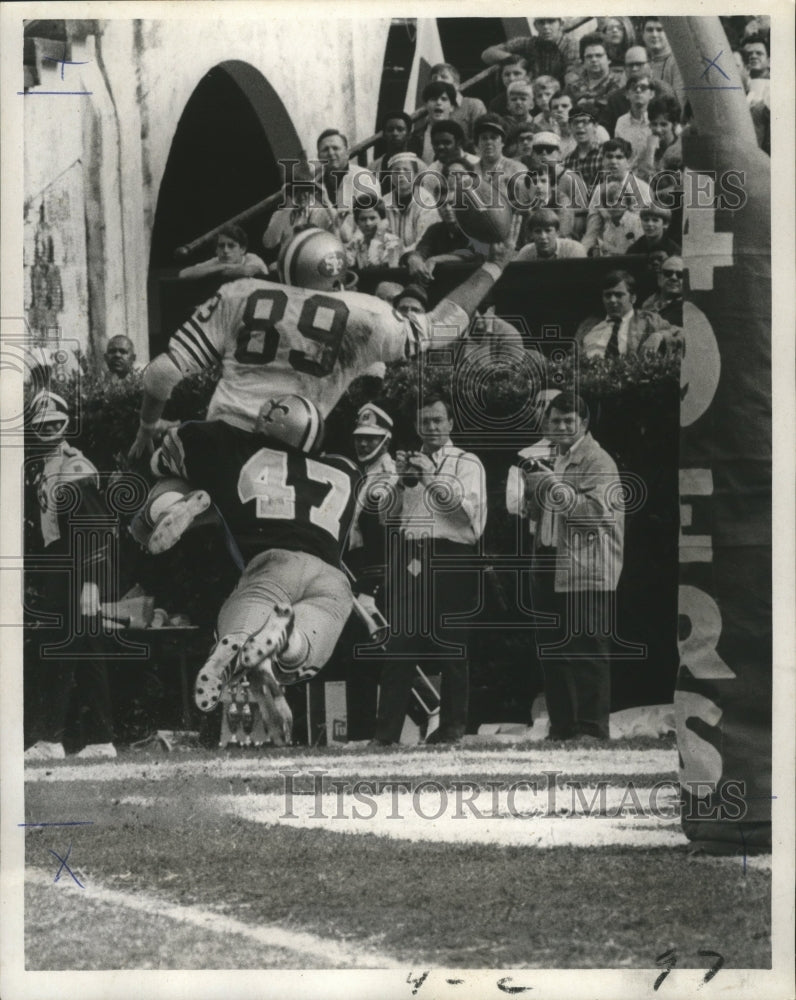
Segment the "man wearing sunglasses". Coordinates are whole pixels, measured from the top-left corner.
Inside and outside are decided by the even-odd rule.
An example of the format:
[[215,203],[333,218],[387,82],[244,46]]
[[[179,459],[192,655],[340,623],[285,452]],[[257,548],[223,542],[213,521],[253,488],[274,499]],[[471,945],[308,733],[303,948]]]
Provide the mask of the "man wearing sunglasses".
[[[615,127],[618,119],[630,111],[630,103],[627,92],[626,86],[619,86],[608,94],[603,112],[603,123],[611,135],[615,135]],[[626,83],[629,84],[652,75],[647,50],[642,46],[634,46],[626,50],[624,61]],[[674,97],[674,93],[669,84],[662,80],[654,80],[655,90],[655,96],[661,96],[666,95]]]
[[670,256],[664,260],[658,275],[658,291],[645,300],[641,309],[656,313],[663,319],[673,326],[682,327],[682,315],[684,284],[684,271],[682,258],[678,256]]

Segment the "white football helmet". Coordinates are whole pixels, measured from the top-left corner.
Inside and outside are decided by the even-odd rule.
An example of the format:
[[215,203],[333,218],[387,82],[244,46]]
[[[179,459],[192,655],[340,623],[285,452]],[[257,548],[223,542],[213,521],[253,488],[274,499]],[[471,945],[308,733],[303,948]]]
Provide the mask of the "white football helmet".
[[315,404],[305,397],[294,394],[286,394],[268,399],[260,409],[255,425],[255,432],[266,436],[308,454],[318,451],[322,441],[324,430],[323,418]]
[[347,264],[345,252],[342,242],[330,232],[317,228],[306,228],[298,232],[284,247],[279,257],[279,271],[280,279],[284,284],[296,287],[330,291],[344,289],[347,278]]
[[69,421],[68,405],[62,397],[46,389],[42,389],[31,400],[28,411],[28,427],[39,440],[45,443],[55,443],[63,437],[68,427]]

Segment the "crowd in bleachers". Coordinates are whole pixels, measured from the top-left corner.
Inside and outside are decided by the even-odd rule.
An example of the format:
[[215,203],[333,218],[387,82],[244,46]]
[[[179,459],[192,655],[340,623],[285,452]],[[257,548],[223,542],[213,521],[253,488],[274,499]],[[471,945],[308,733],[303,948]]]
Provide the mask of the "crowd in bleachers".
[[[487,248],[460,229],[447,206],[457,204],[455,191],[471,182],[488,182],[524,219],[516,247],[521,259],[648,254],[656,271],[665,257],[680,253],[682,214],[678,212],[683,133],[691,116],[682,79],[659,17],[637,18],[599,17],[573,32],[562,18],[535,18],[533,34],[509,39],[482,52],[483,63],[496,68],[502,90],[488,105],[462,92],[460,71],[448,62],[433,66],[419,112],[387,111],[379,123],[381,139],[371,151],[377,154],[367,167],[350,158],[348,137],[335,128],[326,128],[318,135],[314,165],[302,161],[287,179],[280,207],[273,213],[263,239],[263,257],[273,271],[280,250],[295,231],[309,224],[334,231],[345,244],[351,270],[406,266],[415,281],[429,283],[437,261],[481,261]],[[733,17],[724,19],[761,148],[769,152],[769,26],[765,17]],[[534,238],[534,227],[551,221],[555,214],[559,239],[545,246]],[[235,265],[249,275],[252,263]]]

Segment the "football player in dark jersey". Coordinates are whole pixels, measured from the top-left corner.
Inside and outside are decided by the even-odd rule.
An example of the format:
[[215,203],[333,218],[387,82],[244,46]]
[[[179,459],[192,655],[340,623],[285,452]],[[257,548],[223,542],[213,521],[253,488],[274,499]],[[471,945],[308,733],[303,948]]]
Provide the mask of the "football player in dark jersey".
[[[137,536],[153,554],[170,549],[211,503],[225,530],[231,550],[243,573],[218,614],[218,642],[195,683],[195,701],[205,713],[216,707],[225,684],[236,672],[256,669],[283,719],[290,714],[279,686],[311,679],[329,659],[353,605],[350,584],[340,568],[340,552],[351,521],[359,472],[353,462],[339,455],[317,455],[324,424],[315,405],[292,393],[266,401],[251,432],[220,421],[190,422],[169,430],[152,460],[152,470],[162,481],[151,491],[142,519],[152,529],[147,535],[137,528]],[[267,721],[270,705],[262,713]]]

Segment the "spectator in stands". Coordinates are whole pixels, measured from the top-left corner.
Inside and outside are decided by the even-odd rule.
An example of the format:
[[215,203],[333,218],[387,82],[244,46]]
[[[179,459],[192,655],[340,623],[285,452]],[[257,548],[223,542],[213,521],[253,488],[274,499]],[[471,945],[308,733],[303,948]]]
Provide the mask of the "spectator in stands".
[[345,248],[349,266],[358,271],[366,270],[372,268],[397,267],[403,251],[403,245],[400,238],[389,230],[386,218],[386,210],[382,200],[374,198],[370,195],[359,195],[354,200],[353,215],[358,229]]
[[268,261],[274,268],[281,250],[293,237],[298,230],[307,227],[314,227],[337,232],[337,212],[329,201],[326,191],[307,161],[303,159],[298,163],[284,185],[282,203],[271,216],[262,241]]
[[651,78],[642,78],[628,81],[625,88],[630,106],[629,111],[618,118],[614,131],[614,137],[624,139],[630,144],[632,151],[631,163],[634,167],[639,161],[644,161],[652,134],[649,124],[647,109],[654,95],[654,88]]
[[751,35],[745,38],[742,48],[742,56],[747,75],[747,100],[750,108],[759,146],[770,154],[770,64],[768,43],[762,35]]
[[505,117],[506,126],[510,127],[522,125],[534,125],[534,117],[532,113],[532,107],[534,103],[534,92],[529,82],[520,80],[511,83],[507,89],[507,101],[508,111]]
[[656,313],[671,326],[682,327],[683,323],[684,268],[682,257],[674,255],[665,259],[658,274],[658,290],[645,300],[642,306],[642,310]]
[[561,163],[560,138],[556,133],[539,131],[534,135],[532,143],[532,168],[538,171],[539,167],[547,169],[550,195],[550,200],[556,205],[562,208],[574,205],[580,196],[580,180],[573,171],[569,170]]
[[[530,77],[527,70],[527,62],[522,56],[514,55],[509,57],[501,67],[500,72],[500,80],[504,89],[499,95],[491,100],[488,106],[488,112],[502,116],[506,116],[509,110],[507,92],[510,85],[516,82],[530,83]],[[473,133],[475,140],[475,130],[476,120]]]
[[543,75],[533,80],[532,88],[534,105],[533,110],[533,120],[538,125],[540,130],[549,131],[553,122],[550,105],[553,96],[561,91],[561,86],[557,78],[547,75]]
[[416,182],[425,165],[414,153],[404,152],[393,156],[387,165],[392,177],[392,192],[383,199],[386,212],[387,229],[399,238],[405,251],[412,250],[428,227],[440,219],[434,197],[426,188]]
[[440,81],[449,83],[456,88],[458,101],[451,114],[451,119],[457,122],[461,127],[464,133],[466,142],[471,142],[473,138],[473,129],[475,121],[488,110],[481,99],[468,96],[462,93],[460,88],[461,78],[458,69],[450,63],[440,63],[431,68],[431,81],[436,82]]
[[[632,153],[632,149],[629,143],[620,138],[615,138],[603,144],[602,151],[603,170],[607,182],[616,181],[622,185],[623,192],[631,196],[633,200],[633,205],[638,211],[643,206],[652,204],[651,192],[648,183],[632,172],[630,168],[630,160]],[[593,193],[589,208],[589,215],[598,208],[601,197],[601,192],[599,188]]]
[[218,277],[226,282],[244,277],[267,277],[267,268],[264,262],[258,255],[247,252],[248,239],[244,230],[236,225],[226,225],[219,230],[216,239],[216,257],[181,269],[177,276],[182,279],[201,279],[211,277]]
[[635,164],[635,172],[641,177],[647,180],[653,175],[663,171],[681,171],[683,167],[683,155],[679,121],[680,117],[680,108],[675,98],[671,96],[661,96],[652,98],[647,109],[651,138],[643,155]]
[[644,352],[664,350],[677,341],[679,331],[667,323],[657,313],[635,310],[636,286],[635,279],[627,272],[619,270],[608,272],[602,279],[603,316],[586,318],[578,327],[575,337],[581,351],[587,358],[600,357],[609,358]]
[[571,83],[568,89],[572,92],[577,106],[581,100],[586,99],[597,106],[597,117],[603,114],[606,106],[608,94],[620,84],[624,82],[624,78],[612,72],[607,53],[605,40],[601,34],[592,33],[582,37],[580,41],[580,49],[582,68],[579,78]]
[[[376,177],[379,183],[382,194],[387,195],[391,190],[391,176],[386,166],[392,156],[408,150],[416,153],[420,152],[419,145],[412,136],[413,123],[411,116],[402,111],[387,111],[383,117],[380,128],[383,136],[383,154],[371,164],[371,171]],[[410,137],[418,148],[410,149]]]
[[[541,164],[530,168],[528,176],[530,185],[529,209],[548,208],[556,213],[560,224],[560,236],[570,238],[577,239],[579,235],[576,231],[578,227],[575,209],[568,203],[560,191],[555,191],[551,185],[551,172],[546,165]],[[532,241],[528,228],[529,217],[525,217],[518,241],[517,246],[522,247]],[[536,163],[535,159],[531,157],[531,161]]]
[[560,222],[556,212],[548,208],[539,208],[531,214],[527,223],[527,229],[532,242],[519,249],[515,261],[560,259],[586,257],[586,251],[578,241],[560,237]]
[[604,203],[600,205],[596,213],[589,212],[587,228],[581,243],[589,256],[614,256],[628,253],[629,247],[644,233],[639,212],[634,206],[630,197],[624,194],[620,182],[611,182],[606,185]]
[[527,35],[515,37],[497,45],[487,48],[482,54],[481,59],[487,66],[502,63],[511,55],[519,55],[525,58],[531,79],[544,74],[555,77],[562,85],[565,81],[567,72],[576,68],[579,57],[576,41],[568,34],[563,31],[563,18],[536,18],[533,23],[538,34],[534,36]]
[[419,149],[418,154],[425,164],[431,163],[434,158],[430,129],[437,122],[451,120],[453,110],[457,107],[458,95],[456,89],[452,84],[441,81],[435,81],[428,84],[424,89],[422,95],[427,114],[425,119],[421,118],[413,135],[413,148]]
[[579,174],[589,190],[597,181],[602,169],[602,145],[599,141],[597,131],[596,104],[585,104],[576,108],[570,115],[570,123],[576,146],[575,150],[566,157],[563,162],[564,167]]
[[[585,739],[602,741],[609,739],[611,626],[616,617],[615,593],[622,567],[624,540],[624,516],[617,465],[589,433],[589,410],[581,396],[568,392],[558,394],[549,405],[547,427],[558,450],[551,468],[537,459],[526,463],[524,508],[537,524],[534,545],[536,558],[532,580],[534,611],[553,615],[557,625],[537,632],[537,648],[543,671],[546,701],[550,719],[549,740]],[[562,505],[561,496],[572,498]]]
[[[654,95],[674,98],[674,94],[668,84],[652,77],[647,50],[642,46],[633,46],[626,51],[624,59],[624,67],[626,82],[647,78],[652,78],[655,89]],[[604,111],[602,124],[613,136],[616,123],[619,117],[629,112],[630,104],[625,86],[619,86],[608,94]]]
[[[387,645],[390,656],[382,670],[378,712],[374,742],[379,746],[399,742],[417,663],[430,655],[442,678],[439,728],[426,740],[430,743],[460,743],[467,726],[469,692],[466,627],[443,624],[448,617],[477,609],[479,596],[479,574],[467,563],[477,552],[486,521],[487,499],[484,469],[478,457],[452,445],[453,411],[449,399],[431,393],[421,400],[416,426],[422,445],[420,451],[396,453],[396,467],[399,475],[397,503],[390,515],[399,518],[403,552],[390,569],[391,600],[389,617],[399,617],[390,624],[407,626]],[[430,632],[413,628],[406,608],[418,610],[424,605],[431,622]],[[448,571],[433,568],[433,558],[442,556],[461,563]],[[441,642],[463,646],[463,650],[446,658]],[[446,504],[432,498],[451,497]]]
[[[50,625],[44,629],[31,629],[32,641],[24,659],[25,741],[31,744],[25,752],[25,760],[59,759],[65,757],[64,739],[69,709],[76,696],[86,701],[90,710],[88,722],[89,741],[77,756],[93,758],[115,757],[112,709],[106,665],[98,639],[101,602],[112,595],[101,593],[100,585],[111,578],[113,554],[106,531],[79,530],[71,518],[76,510],[90,525],[106,521],[109,514],[100,493],[99,473],[80,451],[64,441],[70,418],[65,400],[45,388],[35,395],[26,413],[27,428],[36,443],[26,450],[23,521],[26,559],[25,586],[26,612]],[[75,574],[59,571],[65,560]],[[41,646],[50,646],[50,656],[42,655]],[[82,582],[79,593],[75,590],[74,581]]]
[[[444,187],[444,197],[440,197],[438,210],[441,220],[428,227],[412,251],[406,254],[402,262],[407,266],[411,280],[432,281],[434,269],[439,262],[471,261],[478,264],[485,258],[488,248],[467,236],[460,227],[456,219],[455,208],[457,197],[455,178],[456,173],[469,173],[470,167],[463,158],[445,164],[442,169],[441,183]],[[449,180],[453,174],[454,181]]]
[[635,44],[635,32],[631,20],[626,17],[599,17],[597,30],[604,36],[610,66],[617,76],[624,70],[624,59],[626,51]]
[[663,81],[678,96],[683,93],[683,81],[675,59],[659,17],[651,16],[643,18],[641,29],[642,41],[649,57],[650,69],[653,79]]
[[527,173],[527,168],[522,162],[503,156],[503,148],[507,133],[506,125],[499,115],[490,113],[479,119],[475,126],[475,139],[480,162],[473,167],[474,172],[492,182],[497,179],[499,187],[504,193],[509,189],[513,195],[518,189],[516,180],[509,185],[512,178],[521,176]]
[[666,234],[672,218],[672,211],[653,203],[639,210],[643,233],[627,250],[627,254],[639,254],[650,255],[664,251],[666,255],[681,254],[681,247]]
[[367,168],[349,162],[348,138],[337,129],[331,128],[322,131],[317,140],[317,151],[321,166],[320,179],[331,206],[337,210],[337,216],[335,229],[342,242],[347,243],[354,235],[355,227],[352,212],[355,195],[372,191],[378,198],[381,192],[377,180]]
[[406,317],[414,315],[421,315],[428,311],[428,297],[424,289],[416,284],[408,284],[393,300],[393,306],[400,314]]
[[121,380],[127,378],[135,370],[136,355],[132,341],[124,335],[115,335],[108,340],[104,357],[106,367],[109,373]]
[[505,148],[508,156],[519,160],[530,168],[528,158],[532,155],[533,147],[533,138],[539,127],[532,121],[531,122],[511,127],[507,136]]
[[[375,606],[383,616],[386,610],[385,598],[386,536],[381,513],[389,507],[391,496],[397,485],[397,475],[394,461],[389,452],[393,429],[393,419],[380,405],[370,402],[359,408],[353,436],[355,458],[362,474],[357,491],[357,499],[349,533],[345,562],[356,579],[354,589],[359,601],[370,611]],[[372,738],[377,708],[378,666],[372,659],[356,658],[352,657],[347,664],[346,691],[348,714],[347,736],[349,741]]]
[[437,199],[441,199],[442,176],[446,167],[451,163],[458,162],[466,164],[470,169],[478,163],[478,157],[464,151],[465,136],[460,124],[452,119],[436,122],[431,127],[431,140],[434,153],[434,159],[426,170],[420,174],[420,182]]

